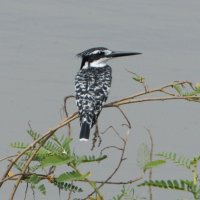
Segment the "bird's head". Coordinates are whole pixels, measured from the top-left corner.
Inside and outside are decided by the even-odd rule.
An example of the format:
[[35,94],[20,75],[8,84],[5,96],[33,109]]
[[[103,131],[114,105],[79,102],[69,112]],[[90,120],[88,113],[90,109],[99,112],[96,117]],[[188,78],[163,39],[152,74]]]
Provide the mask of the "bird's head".
[[94,47],[96,48],[91,48],[82,52],[78,54],[77,55],[77,56],[82,58],[81,69],[84,68],[88,68],[89,66],[94,67],[102,67],[106,66],[106,62],[111,59],[114,58],[126,56],[137,55],[141,54],[142,53],[132,52],[114,51],[108,49],[104,47]]

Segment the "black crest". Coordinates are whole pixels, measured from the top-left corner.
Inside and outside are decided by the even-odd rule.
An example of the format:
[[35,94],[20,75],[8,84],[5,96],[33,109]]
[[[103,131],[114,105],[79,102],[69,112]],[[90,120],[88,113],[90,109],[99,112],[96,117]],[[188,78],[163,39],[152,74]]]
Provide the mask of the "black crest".
[[105,51],[108,50],[107,48],[103,47],[94,47],[96,48],[91,48],[84,51],[76,55],[79,57],[82,57],[81,70],[82,68],[85,64],[87,61],[90,65],[90,63],[103,57],[105,57]]
[[93,52],[95,51],[99,51],[99,53],[103,52],[105,50],[109,50],[107,48],[103,47],[93,47],[95,48],[91,48],[86,50],[82,52],[77,54],[78,57],[86,57],[92,55]]

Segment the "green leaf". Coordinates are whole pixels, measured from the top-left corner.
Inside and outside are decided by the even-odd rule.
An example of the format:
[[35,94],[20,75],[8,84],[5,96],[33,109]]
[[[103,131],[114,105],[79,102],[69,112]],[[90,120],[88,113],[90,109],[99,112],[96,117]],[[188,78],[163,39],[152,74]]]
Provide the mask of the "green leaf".
[[171,152],[163,152],[156,155],[159,156],[167,160],[169,160],[176,164],[187,168],[188,169],[192,168],[191,167],[191,160],[188,158],[184,156],[177,156],[175,153]]
[[200,161],[200,155],[193,157],[191,161],[190,160],[190,164],[194,166],[195,165],[197,165],[197,162]]
[[134,78],[132,79],[140,83],[144,83],[145,80],[144,77],[140,76],[131,77]]
[[46,194],[46,189],[44,185],[45,184],[42,184],[38,186],[38,190],[44,195]]
[[137,154],[137,165],[138,165],[140,169],[144,171],[144,168],[146,164],[150,162],[150,151],[149,147],[145,144],[141,144],[138,149]]
[[134,76],[131,78],[137,82],[142,83],[142,85],[145,81],[145,78],[133,72],[129,72],[132,73]]
[[48,141],[43,145],[43,149],[44,148],[50,152],[54,154],[57,153],[58,154],[62,153],[62,149],[61,145],[58,144],[53,141]]
[[35,184],[39,183],[40,179],[36,174],[32,174],[34,175],[31,175],[28,181],[29,182],[33,184]]
[[103,160],[107,158],[107,156],[105,155],[97,157],[93,156],[83,156],[79,157],[82,163],[94,162],[98,162]]
[[175,189],[179,189],[179,184],[177,180],[174,180],[173,183]]
[[10,144],[11,146],[11,147],[19,149],[24,149],[29,145],[22,143],[24,142],[15,142]]
[[182,95],[183,91],[182,93],[182,87],[178,84],[175,83],[173,86],[173,87],[177,92],[179,95]]
[[64,138],[66,139],[62,139],[62,148],[66,151],[64,152],[70,153],[70,144],[72,140],[72,138]]
[[61,182],[76,181],[83,180],[88,176],[91,174],[89,173],[83,175],[76,171],[74,171],[70,172],[62,173],[56,180],[57,182]]
[[73,184],[63,182],[59,182],[55,181],[54,184],[55,185],[60,189],[62,190],[76,192],[83,192],[83,189],[77,186],[76,186]]
[[167,180],[167,184],[170,189],[174,189],[174,186],[172,181],[171,180]]
[[150,181],[146,181],[141,184],[138,185],[139,187],[144,186],[149,186],[158,187],[164,189],[166,189],[181,190],[193,193],[196,193],[196,188],[193,183],[192,181],[186,180],[166,180],[168,181],[162,180],[152,180]]
[[27,132],[32,138],[34,140],[38,139],[41,135],[31,129],[27,130]]
[[[140,199],[133,197],[135,196],[134,194],[134,190],[131,186],[131,188],[127,187],[124,186],[124,184],[121,190],[120,194],[118,194],[115,198],[114,196],[112,200],[134,200],[138,199],[138,200]],[[145,197],[144,199],[146,199]]]
[[84,156],[86,155],[80,156],[76,156],[74,153],[74,156],[73,165],[76,166],[80,165],[82,163],[99,162],[107,158],[107,156],[105,155],[97,157],[93,156]]
[[73,161],[75,159],[71,156],[64,156],[54,155],[50,155],[48,156],[41,161],[41,165],[42,167],[53,166],[57,166],[67,164]]
[[154,168],[159,166],[167,162],[164,160],[156,160],[154,161],[153,161],[146,163],[144,167],[144,171],[146,171],[146,170]]

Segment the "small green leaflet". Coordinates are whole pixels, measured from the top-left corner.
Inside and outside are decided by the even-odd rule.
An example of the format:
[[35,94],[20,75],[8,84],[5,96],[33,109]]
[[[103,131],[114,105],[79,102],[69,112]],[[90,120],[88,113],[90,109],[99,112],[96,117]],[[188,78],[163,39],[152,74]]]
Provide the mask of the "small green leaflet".
[[159,166],[167,162],[164,160],[155,160],[150,162],[149,162],[145,164],[144,169],[145,172],[146,170],[154,168]]
[[57,166],[70,163],[71,162],[74,160],[74,157],[70,156],[65,157],[57,155],[52,155],[48,156],[41,161],[41,166],[44,167],[50,166],[54,165],[52,166]]
[[36,184],[40,182],[40,178],[35,174],[32,174],[29,179],[28,182],[33,183],[31,184]]
[[61,182],[76,181],[83,180],[90,175],[89,171],[87,174],[80,174],[79,172],[73,171],[71,172],[62,173],[56,180],[57,182]]

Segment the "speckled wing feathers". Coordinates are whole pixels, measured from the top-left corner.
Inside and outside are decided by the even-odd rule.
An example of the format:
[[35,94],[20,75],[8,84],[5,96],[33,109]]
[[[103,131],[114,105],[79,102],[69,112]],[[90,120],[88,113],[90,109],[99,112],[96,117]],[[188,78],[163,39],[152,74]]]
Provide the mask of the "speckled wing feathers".
[[111,85],[111,78],[112,80],[111,71],[111,67],[107,65],[104,67],[98,68],[92,67],[86,68],[88,69],[83,69],[79,71],[75,78],[76,102],[79,110],[80,121],[81,127],[84,122],[86,122],[89,126],[91,129],[96,122],[99,115],[101,111],[103,102],[105,102],[107,99]]

